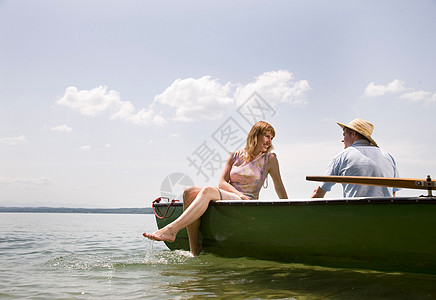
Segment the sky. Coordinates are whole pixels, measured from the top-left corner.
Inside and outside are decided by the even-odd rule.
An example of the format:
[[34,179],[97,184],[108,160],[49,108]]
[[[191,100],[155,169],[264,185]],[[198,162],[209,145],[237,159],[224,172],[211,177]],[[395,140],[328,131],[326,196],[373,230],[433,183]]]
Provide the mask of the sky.
[[[273,141],[285,187],[290,199],[308,198],[319,183],[305,181],[307,175],[322,175],[332,157],[343,149],[341,128],[335,122],[347,123],[356,118],[362,118],[374,124],[373,139],[394,157],[401,177],[414,178],[436,177],[435,139],[436,85],[436,0],[309,1],[305,0],[275,1],[160,1],[138,0],[110,1],[0,0],[0,206],[92,207],[96,208],[149,207],[154,199],[161,196],[179,199],[183,188],[189,185],[216,186],[223,164],[229,152],[243,147],[247,133],[256,120],[265,120],[274,126],[276,135]],[[271,178],[267,188],[261,190],[260,199],[277,199]],[[400,190],[397,196],[418,196],[426,192],[417,190]],[[337,184],[325,197],[342,197],[342,187]]]

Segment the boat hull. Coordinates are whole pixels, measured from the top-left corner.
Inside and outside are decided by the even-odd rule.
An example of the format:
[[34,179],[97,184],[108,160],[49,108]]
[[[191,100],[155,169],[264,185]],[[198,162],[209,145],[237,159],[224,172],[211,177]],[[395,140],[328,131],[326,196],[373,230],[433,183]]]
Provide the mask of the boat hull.
[[[298,263],[331,267],[357,268],[374,270],[409,272],[436,274],[436,198],[362,198],[358,199],[289,200],[263,201],[213,201],[203,216],[200,228],[201,238],[205,251],[228,257],[248,257],[294,263]],[[158,227],[161,228],[175,219],[183,212],[182,204],[177,204],[170,207],[168,216],[162,220],[157,218]],[[176,243],[166,243],[170,249],[189,249],[186,229],[178,233]],[[154,204],[157,213],[161,214],[167,207],[167,203]]]

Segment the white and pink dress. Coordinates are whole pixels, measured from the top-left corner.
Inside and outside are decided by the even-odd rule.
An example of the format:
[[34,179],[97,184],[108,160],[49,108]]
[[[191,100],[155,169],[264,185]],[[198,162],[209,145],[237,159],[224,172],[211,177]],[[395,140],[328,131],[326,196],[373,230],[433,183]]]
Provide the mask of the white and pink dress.
[[[246,151],[243,149],[231,153],[233,164],[230,171],[230,179],[229,183],[239,191],[246,195],[251,200],[259,198],[259,194],[261,189],[268,174],[268,170],[267,167],[269,159],[276,156],[274,153],[263,153],[248,163],[246,160]],[[241,200],[240,196],[234,193],[233,193],[219,189],[221,196],[221,200]]]

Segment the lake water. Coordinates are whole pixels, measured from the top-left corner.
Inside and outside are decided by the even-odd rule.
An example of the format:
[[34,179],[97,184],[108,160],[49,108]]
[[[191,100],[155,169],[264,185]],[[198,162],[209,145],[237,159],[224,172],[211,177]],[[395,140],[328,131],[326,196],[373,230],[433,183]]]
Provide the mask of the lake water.
[[156,227],[153,215],[88,214],[0,213],[0,299],[197,299],[208,298],[231,299],[436,299],[436,276],[335,269],[281,263],[243,258],[223,258],[210,254],[203,254],[194,259],[186,251],[169,251],[163,242],[152,242],[142,237],[142,232],[154,231]]

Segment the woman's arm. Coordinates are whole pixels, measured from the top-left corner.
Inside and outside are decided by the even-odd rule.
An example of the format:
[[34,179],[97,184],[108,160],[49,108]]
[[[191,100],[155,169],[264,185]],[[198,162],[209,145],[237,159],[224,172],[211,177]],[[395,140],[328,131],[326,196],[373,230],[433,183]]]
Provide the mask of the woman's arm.
[[219,184],[218,187],[223,190],[239,195],[243,200],[250,200],[248,197],[239,191],[230,184],[230,171],[232,167],[233,163],[233,161],[232,154],[230,154],[226,162],[219,180]]
[[275,155],[271,155],[268,162],[269,168],[268,166],[269,173],[271,176],[273,180],[275,188],[275,190],[277,194],[280,199],[288,199],[287,193],[283,183],[282,180],[279,168],[279,165],[277,157]]

